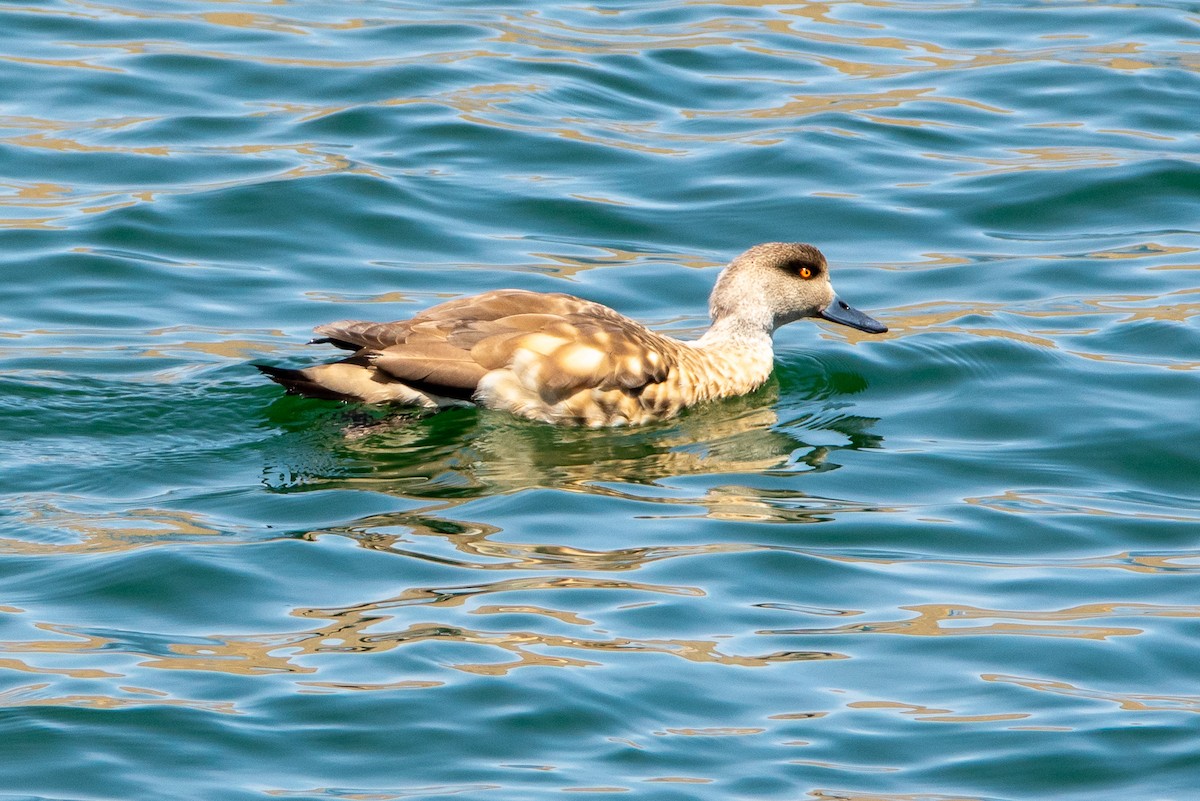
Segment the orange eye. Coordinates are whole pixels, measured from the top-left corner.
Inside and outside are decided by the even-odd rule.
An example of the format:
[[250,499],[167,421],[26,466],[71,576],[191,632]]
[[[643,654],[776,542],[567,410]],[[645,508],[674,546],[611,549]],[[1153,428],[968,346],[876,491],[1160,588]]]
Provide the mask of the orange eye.
[[802,278],[807,279],[811,278],[813,274],[812,269],[806,266],[800,269],[799,273]]

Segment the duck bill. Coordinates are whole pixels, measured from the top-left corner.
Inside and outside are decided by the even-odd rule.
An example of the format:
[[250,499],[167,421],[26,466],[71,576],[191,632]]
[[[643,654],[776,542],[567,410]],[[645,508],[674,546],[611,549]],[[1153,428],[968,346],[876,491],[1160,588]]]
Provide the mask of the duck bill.
[[828,307],[819,314],[823,319],[853,328],[862,331],[875,334],[887,332],[888,328],[883,324],[851,306],[840,299],[835,297]]

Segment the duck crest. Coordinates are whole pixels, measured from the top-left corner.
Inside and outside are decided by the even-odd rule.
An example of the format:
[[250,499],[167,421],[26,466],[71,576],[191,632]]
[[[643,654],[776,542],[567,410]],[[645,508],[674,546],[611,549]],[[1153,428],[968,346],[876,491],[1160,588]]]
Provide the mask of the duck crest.
[[603,305],[565,294],[498,290],[443,303],[406,320],[384,323],[345,321],[317,327],[318,342],[354,352],[340,361],[299,369],[257,366],[292,394],[346,401],[401,404],[430,410],[471,403],[543,422],[600,426],[638,424],[670,418],[689,405],[749,393],[767,380],[773,367],[772,332],[779,326],[804,317],[819,317],[878,334],[886,327],[835,298],[822,253],[808,244],[770,243],[752,248],[731,262],[719,276],[709,304],[714,324],[698,341],[681,341],[659,334]]

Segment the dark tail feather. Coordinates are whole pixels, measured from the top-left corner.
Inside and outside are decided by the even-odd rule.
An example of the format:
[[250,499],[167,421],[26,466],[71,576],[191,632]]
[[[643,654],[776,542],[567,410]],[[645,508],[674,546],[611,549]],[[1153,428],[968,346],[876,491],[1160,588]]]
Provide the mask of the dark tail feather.
[[259,364],[252,365],[272,380],[284,387],[288,394],[298,395],[305,397],[341,401],[355,401],[355,398],[328,389],[307,378],[302,371]]
[[354,351],[360,351],[364,348],[362,346],[348,341],[330,337],[322,337],[311,339],[308,343],[309,345],[322,344],[330,344],[342,349]]

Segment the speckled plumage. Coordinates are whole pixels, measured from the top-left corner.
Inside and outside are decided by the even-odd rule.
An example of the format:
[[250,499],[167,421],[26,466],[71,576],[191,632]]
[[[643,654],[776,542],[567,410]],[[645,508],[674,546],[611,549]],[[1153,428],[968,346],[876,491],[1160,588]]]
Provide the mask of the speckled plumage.
[[263,366],[258,368],[293,393],[339,400],[410,405],[431,410],[470,402],[544,422],[601,426],[637,424],[668,418],[695,403],[744,394],[765,383],[773,367],[772,332],[779,326],[804,317],[820,317],[878,334],[887,328],[835,298],[823,255],[813,246],[795,243],[769,243],[751,248],[729,264],[719,276],[710,299],[712,326],[699,340],[687,342],[661,335],[605,306],[565,294],[498,290],[437,305],[407,320],[385,323],[343,321],[317,327],[318,341],[355,352],[342,361],[296,370]]

